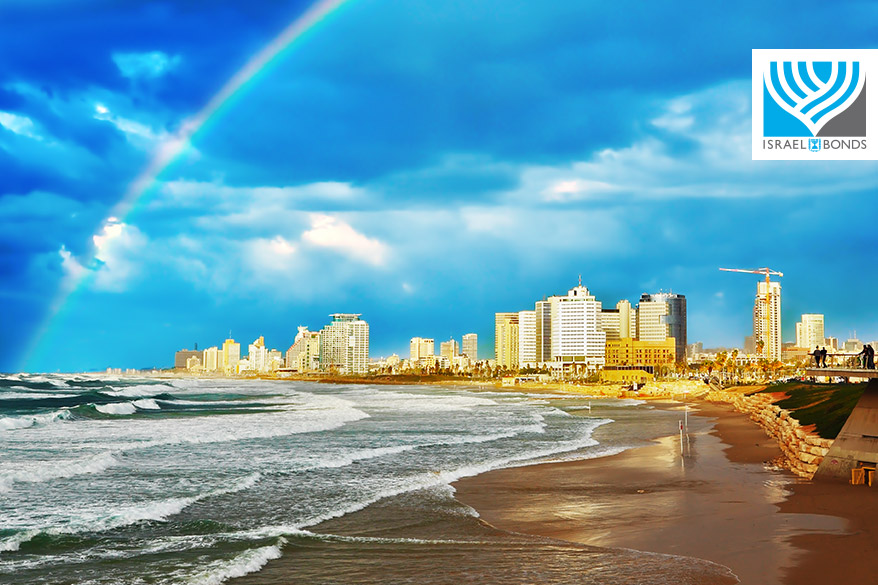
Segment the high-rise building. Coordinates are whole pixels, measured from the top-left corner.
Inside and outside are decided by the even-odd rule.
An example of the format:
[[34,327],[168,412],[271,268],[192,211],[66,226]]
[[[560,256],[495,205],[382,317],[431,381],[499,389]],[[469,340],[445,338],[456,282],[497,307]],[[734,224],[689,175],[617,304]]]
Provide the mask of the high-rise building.
[[800,348],[806,348],[812,350],[817,346],[825,345],[824,314],[802,314],[800,322],[796,323],[796,346]]
[[359,318],[361,314],[346,314],[339,313],[330,315],[333,319],[331,323],[323,328],[320,333],[320,366],[326,370],[334,370],[344,373],[367,373],[369,362],[369,328],[367,322]]
[[552,362],[552,339],[551,326],[553,313],[557,308],[557,300],[561,297],[553,296],[535,303],[535,361],[538,363]]
[[500,367],[511,368],[517,368],[519,363],[518,356],[519,314],[516,312],[495,313],[495,357],[496,365]]
[[636,322],[637,340],[656,342],[674,338],[675,342],[675,360],[679,362],[685,361],[687,340],[687,306],[685,296],[674,293],[662,293],[648,294],[644,293],[641,297],[637,307]]
[[268,368],[268,352],[264,343],[264,337],[261,336],[248,346],[248,353],[249,369],[258,372],[265,372]]
[[780,360],[782,348],[781,321],[781,284],[773,280],[770,284],[760,280],[757,285],[757,293],[754,304],[753,317],[753,325],[754,337],[757,344],[761,341],[763,345],[762,355],[772,360]]
[[636,322],[636,311],[632,307],[629,301],[625,300],[620,300],[614,309],[602,309],[601,316],[601,324],[602,328],[607,334],[607,340],[637,337]]
[[449,339],[451,340],[440,342],[440,356],[444,357],[448,359],[450,363],[453,362],[453,358],[459,355],[459,345],[457,341],[453,339]]
[[299,326],[294,342],[287,351],[285,357],[285,367],[301,372],[312,371],[319,369],[320,347],[320,336],[319,332],[310,332],[306,326]]
[[203,350],[202,360],[204,372],[215,372],[221,368],[221,356],[218,347],[214,346]]
[[518,313],[519,321],[518,346],[518,362],[521,367],[534,367],[537,361],[536,336],[536,313],[534,309],[527,311],[521,311]]
[[462,346],[461,353],[469,357],[472,362],[478,361],[478,335],[475,333],[469,333],[462,336]]
[[240,360],[240,344],[235,342],[234,339],[229,338],[224,341],[222,352],[222,369],[226,375],[237,373],[237,365]]
[[603,366],[605,362],[605,351],[606,333],[602,330],[600,322],[601,303],[581,284],[569,290],[567,295],[556,299],[557,306],[551,312],[551,355],[555,366],[563,370],[585,370],[590,371]]
[[199,357],[199,361],[200,363],[201,351],[184,349],[179,351],[175,352],[175,369],[187,369],[187,363],[190,357],[196,356]]
[[417,363],[429,356],[435,356],[435,343],[433,338],[425,338],[415,337],[410,340],[410,361],[413,363]]

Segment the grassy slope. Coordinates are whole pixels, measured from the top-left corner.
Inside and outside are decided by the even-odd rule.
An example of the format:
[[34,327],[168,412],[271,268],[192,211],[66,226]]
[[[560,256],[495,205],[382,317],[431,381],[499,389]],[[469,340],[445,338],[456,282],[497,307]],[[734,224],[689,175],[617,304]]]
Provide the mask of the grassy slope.
[[770,393],[784,393],[787,397],[776,402],[777,406],[786,410],[803,425],[815,425],[817,434],[822,438],[833,439],[837,436],[866,387],[866,383],[852,384],[821,384],[795,381],[771,385],[761,392]]

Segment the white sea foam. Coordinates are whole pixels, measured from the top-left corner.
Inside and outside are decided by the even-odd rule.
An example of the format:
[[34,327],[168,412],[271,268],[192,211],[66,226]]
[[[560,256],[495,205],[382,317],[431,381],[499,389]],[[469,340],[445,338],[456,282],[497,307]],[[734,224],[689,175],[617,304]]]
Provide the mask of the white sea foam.
[[141,399],[139,400],[133,401],[133,405],[138,409],[145,410],[159,410],[160,407],[155,400],[151,399]]
[[187,497],[177,497],[125,506],[108,512],[94,513],[85,513],[65,524],[56,524],[30,528],[0,541],[0,551],[18,551],[21,544],[28,541],[41,533],[54,535],[65,534],[75,534],[85,532],[101,532],[145,521],[164,521],[180,512],[189,506],[204,499],[238,492],[251,488],[261,479],[261,474],[254,473],[233,482],[229,487],[217,489]]
[[103,394],[116,397],[133,398],[147,397],[168,392],[170,387],[163,384],[139,384],[135,385],[118,387],[111,387],[111,389],[102,389],[99,391]]
[[0,492],[9,491],[15,483],[38,483],[81,475],[99,473],[119,463],[118,459],[110,452],[104,452],[93,456],[70,461],[53,461],[30,464],[23,468],[4,470],[0,471]]
[[203,570],[184,580],[191,585],[218,585],[230,579],[240,577],[259,570],[270,561],[278,558],[282,555],[281,550],[286,541],[283,537],[279,537],[276,544],[249,550],[239,554],[231,559],[212,562]]
[[23,392],[8,392],[0,389],[0,400],[25,399],[43,399],[76,397],[78,395],[72,394],[48,393],[43,390],[33,391],[27,391],[29,388],[19,387],[11,387],[10,390],[23,390]]
[[462,478],[481,474],[494,469],[515,467],[529,464],[545,458],[593,446],[599,443],[590,436],[594,428],[612,421],[606,419],[592,422],[580,437],[566,441],[562,441],[546,447],[537,448],[507,457],[460,466],[452,470],[439,470],[388,480],[388,486],[383,489],[377,490],[356,500],[301,520],[292,525],[274,525],[228,534],[234,538],[257,539],[296,534],[320,523],[359,511],[378,501],[410,492],[447,486]]
[[130,402],[126,402],[124,403],[119,403],[101,404],[95,405],[95,409],[99,412],[106,414],[119,415],[129,415],[135,413],[137,409],[134,403]]
[[437,395],[408,393],[385,390],[370,390],[352,391],[345,396],[353,398],[358,406],[399,411],[434,412],[469,411],[477,407],[496,406],[498,402],[485,398],[472,396],[443,394]]
[[24,415],[0,418],[0,430],[10,430],[27,428],[36,425],[43,425],[62,420],[70,419],[70,411],[66,409],[57,411],[48,413],[29,415]]

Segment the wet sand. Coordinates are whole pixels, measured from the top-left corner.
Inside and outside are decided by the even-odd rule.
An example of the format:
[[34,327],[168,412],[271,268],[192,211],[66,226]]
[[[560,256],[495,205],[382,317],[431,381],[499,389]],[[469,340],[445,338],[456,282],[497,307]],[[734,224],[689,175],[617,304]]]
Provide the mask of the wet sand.
[[593,460],[551,463],[495,471],[456,482],[457,499],[477,510],[484,521],[501,529],[605,547],[617,547],[706,559],[730,568],[742,583],[758,585],[847,583],[853,585],[878,582],[871,564],[878,547],[878,489],[837,483],[814,483],[798,479],[790,473],[769,466],[782,455],[776,443],[749,419],[725,406],[698,402],[698,414],[690,413],[682,444],[679,436],[664,437],[652,445]]

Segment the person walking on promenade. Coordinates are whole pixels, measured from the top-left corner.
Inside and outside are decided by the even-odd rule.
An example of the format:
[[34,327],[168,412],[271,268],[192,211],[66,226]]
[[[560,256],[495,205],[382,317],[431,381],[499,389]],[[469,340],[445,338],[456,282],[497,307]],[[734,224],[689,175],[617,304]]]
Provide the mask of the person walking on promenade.
[[866,358],[866,369],[875,369],[875,365],[874,361],[875,351],[871,344],[867,344],[864,349],[867,351]]
[[828,353],[825,347],[825,345],[820,351],[820,355],[822,366],[822,367],[826,368],[827,367],[826,362],[826,358]]
[[811,355],[814,357],[815,365],[815,367],[820,367],[821,357],[821,353],[818,345],[817,347],[816,345],[815,349]]

